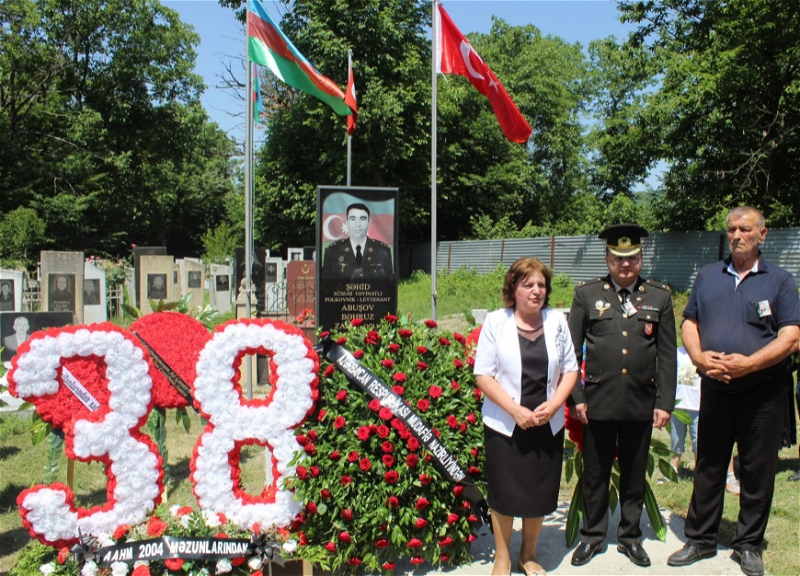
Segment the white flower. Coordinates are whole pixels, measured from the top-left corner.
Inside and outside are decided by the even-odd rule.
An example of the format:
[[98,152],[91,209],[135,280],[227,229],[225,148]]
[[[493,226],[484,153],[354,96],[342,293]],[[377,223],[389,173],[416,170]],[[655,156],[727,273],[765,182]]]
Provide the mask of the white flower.
[[288,540],[283,544],[282,548],[285,553],[290,554],[294,553],[297,549],[297,541],[293,540]]
[[133,568],[135,569],[139,567],[140,566],[149,566],[149,561],[136,561],[135,563],[134,561]]
[[249,568],[253,570],[258,570],[262,567],[263,563],[262,559],[259,557],[255,556],[248,559],[247,563]]
[[202,510],[202,516],[204,520],[207,527],[217,527],[221,525],[221,522],[217,513],[209,510]]
[[231,562],[227,559],[221,559],[217,561],[215,570],[217,574],[221,574],[230,572],[232,570],[232,566]]
[[98,569],[97,564],[93,561],[87,561],[81,570],[81,576],[96,576]]
[[51,574],[55,571],[55,568],[52,562],[43,565],[39,567],[40,572],[45,576],[49,576]]
[[172,515],[177,517],[178,515],[178,511],[181,507],[181,506],[176,504],[170,507],[169,510]]
[[111,564],[112,572],[112,576],[126,576],[128,572],[128,565],[123,562],[115,562]]

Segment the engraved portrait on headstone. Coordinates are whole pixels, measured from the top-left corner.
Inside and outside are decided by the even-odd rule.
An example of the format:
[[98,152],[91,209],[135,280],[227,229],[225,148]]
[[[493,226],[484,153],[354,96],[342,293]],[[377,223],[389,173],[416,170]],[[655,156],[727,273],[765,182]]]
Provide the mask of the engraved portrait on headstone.
[[2,280],[0,283],[0,311],[14,311],[15,305],[14,282],[11,280]]
[[214,278],[216,278],[216,291],[230,291],[230,277],[227,275],[218,275]]
[[52,327],[60,327],[72,323],[73,319],[72,311],[64,312],[26,312],[22,313],[6,312],[0,313],[0,339],[3,349],[0,361],[6,362],[11,360],[17,353],[20,346],[36,331]]
[[147,298],[154,300],[162,300],[166,298],[166,274],[147,274],[147,281],[148,291]]
[[75,298],[75,274],[67,274],[55,273],[48,275],[48,283],[49,287],[48,300],[48,309],[51,311],[75,311],[76,307]]
[[201,288],[201,273],[198,271],[190,271],[188,274],[188,285],[187,283],[188,288]]
[[100,279],[93,279],[85,278],[83,284],[83,298],[84,306],[93,305],[100,305]]
[[272,283],[277,282],[277,264],[273,262],[267,262],[265,265],[265,282]]

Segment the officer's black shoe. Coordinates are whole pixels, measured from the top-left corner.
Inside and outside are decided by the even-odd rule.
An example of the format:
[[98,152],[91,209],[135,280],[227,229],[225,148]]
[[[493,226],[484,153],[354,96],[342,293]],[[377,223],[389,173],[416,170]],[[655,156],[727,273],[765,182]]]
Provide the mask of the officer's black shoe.
[[625,554],[631,561],[633,563],[639,566],[647,567],[651,565],[651,561],[648,555],[641,545],[637,543],[625,544],[620,543],[617,548],[618,552]]
[[764,567],[763,562],[758,552],[751,550],[738,551],[734,550],[734,555],[739,561],[742,572],[748,576],[762,576],[764,573]]
[[690,544],[686,544],[683,548],[670,555],[667,560],[667,564],[671,566],[687,566],[692,564],[699,560],[716,556],[717,552],[716,547],[712,548],[703,548],[694,546]]
[[597,544],[595,545],[587,543],[581,543],[575,550],[572,556],[571,565],[580,566],[590,563],[588,562],[601,550],[601,544]]
[[799,470],[794,473],[788,477],[788,481],[791,482],[795,482],[800,481],[800,470]]

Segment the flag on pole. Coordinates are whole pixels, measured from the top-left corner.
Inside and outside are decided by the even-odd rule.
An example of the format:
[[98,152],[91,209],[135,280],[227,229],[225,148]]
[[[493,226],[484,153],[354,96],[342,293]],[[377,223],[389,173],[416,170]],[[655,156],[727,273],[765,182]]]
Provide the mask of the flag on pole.
[[328,105],[338,114],[344,116],[351,114],[351,110],[344,101],[344,94],[338,85],[328,78],[320,74],[314,67],[297,49],[272,20],[259,0],[249,0],[249,11],[248,36],[250,61],[267,67],[282,81],[319,99]]
[[253,118],[255,122],[260,122],[261,115],[264,111],[263,103],[260,88],[260,84],[258,74],[258,69],[257,65],[253,65]]
[[436,70],[444,74],[456,74],[466,77],[480,93],[488,98],[497,117],[502,130],[507,139],[514,142],[525,143],[533,131],[491,69],[487,66],[454,23],[441,5],[438,5],[440,25],[435,38],[436,48]]
[[354,75],[352,65],[352,59],[350,54],[348,54],[348,79],[347,88],[344,100],[345,104],[350,108],[351,112],[347,120],[347,126],[348,134],[351,135],[355,132],[356,128],[357,114],[357,101],[354,80]]

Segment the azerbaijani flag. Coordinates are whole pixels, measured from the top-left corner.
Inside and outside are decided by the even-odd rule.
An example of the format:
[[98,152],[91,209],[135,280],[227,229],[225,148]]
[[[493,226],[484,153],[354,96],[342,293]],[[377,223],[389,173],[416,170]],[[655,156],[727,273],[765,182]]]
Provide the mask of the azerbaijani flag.
[[249,57],[250,61],[267,67],[282,81],[319,99],[328,105],[338,114],[344,116],[352,114],[351,109],[344,102],[345,95],[338,85],[328,78],[320,74],[283,33],[269,16],[259,0],[249,0],[249,23],[248,27]]

